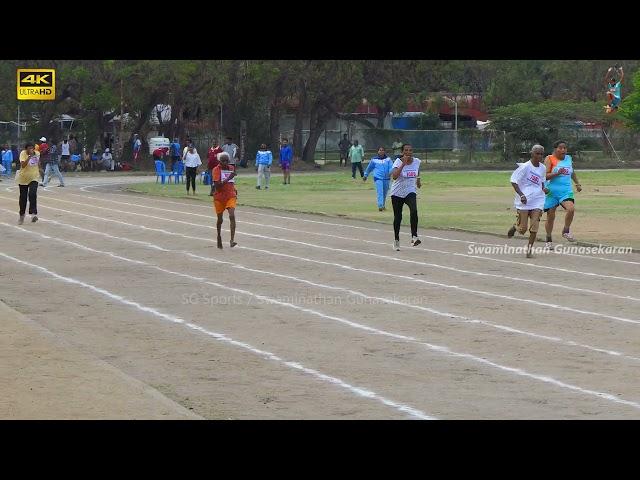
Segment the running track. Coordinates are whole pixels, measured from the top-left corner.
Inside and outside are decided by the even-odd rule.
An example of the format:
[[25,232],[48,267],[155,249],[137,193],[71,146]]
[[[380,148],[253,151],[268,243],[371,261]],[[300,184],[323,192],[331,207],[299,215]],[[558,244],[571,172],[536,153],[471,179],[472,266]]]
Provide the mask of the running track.
[[[468,243],[504,243],[494,237],[457,232],[421,231],[422,246],[411,248],[407,231],[403,229],[400,252],[391,251],[391,228],[380,224],[238,207],[237,248],[229,249],[228,219],[223,226],[224,251],[215,248],[215,224],[211,206],[200,202],[163,199],[125,193],[116,180],[69,179],[69,187],[39,189],[40,222],[17,227],[17,187],[0,184],[0,266],[3,301],[73,346],[106,362],[204,418],[285,419],[640,419],[640,256],[543,255],[531,260],[518,256],[469,255]],[[523,245],[524,237],[515,237],[508,244]]]

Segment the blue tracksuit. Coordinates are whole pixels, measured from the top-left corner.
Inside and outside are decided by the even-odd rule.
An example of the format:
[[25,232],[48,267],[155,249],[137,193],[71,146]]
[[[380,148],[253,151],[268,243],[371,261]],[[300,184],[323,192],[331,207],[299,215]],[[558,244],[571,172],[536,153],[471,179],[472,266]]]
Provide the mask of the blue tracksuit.
[[9,176],[12,172],[11,173],[12,168],[11,167],[13,160],[13,155],[12,151],[9,149],[2,152],[2,163],[6,170],[5,175]]
[[377,157],[373,157],[370,161],[364,174],[364,178],[367,178],[372,171],[373,171],[374,182],[376,186],[378,208],[384,208],[386,197],[389,190],[390,182],[390,176],[392,169],[393,161],[387,156],[383,158]]
[[270,166],[272,165],[273,157],[272,152],[268,150],[258,150],[256,157],[256,165],[265,165]]

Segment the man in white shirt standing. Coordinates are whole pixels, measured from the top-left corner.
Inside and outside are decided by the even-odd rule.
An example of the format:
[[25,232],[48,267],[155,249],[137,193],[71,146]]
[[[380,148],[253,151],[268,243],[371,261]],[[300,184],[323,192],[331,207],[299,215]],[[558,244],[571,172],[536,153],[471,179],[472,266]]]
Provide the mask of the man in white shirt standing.
[[546,168],[542,161],[544,153],[544,147],[540,145],[534,145],[531,150],[531,160],[524,163],[518,163],[518,167],[511,176],[511,183],[516,193],[514,203],[517,213],[517,221],[508,232],[508,238],[513,237],[516,231],[524,235],[530,219],[529,236],[526,257],[533,258],[532,247],[536,239],[540,220],[544,206],[545,196],[548,191],[544,185],[546,177]]
[[233,141],[232,137],[228,136],[230,137],[226,137],[225,142],[222,146],[223,151],[229,154],[229,165],[235,165],[239,157],[239,150],[237,145]]

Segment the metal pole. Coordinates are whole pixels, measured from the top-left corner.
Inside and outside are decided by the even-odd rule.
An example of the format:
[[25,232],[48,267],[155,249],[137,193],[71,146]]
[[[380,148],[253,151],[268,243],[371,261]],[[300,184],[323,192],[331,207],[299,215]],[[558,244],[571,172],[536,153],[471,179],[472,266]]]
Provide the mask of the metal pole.
[[503,130],[503,158],[506,159],[506,132],[507,131]]
[[325,127],[324,136],[324,155],[323,159],[325,162],[326,164],[327,156],[327,130]]
[[455,105],[455,124],[454,131],[454,151],[458,151],[458,105],[456,100],[453,100]]
[[222,134],[223,122],[222,124],[223,115],[222,117],[223,107],[221,103],[220,108],[220,121],[219,132],[218,137],[219,135],[219,139],[218,141],[220,146],[222,143]]
[[124,161],[123,157],[124,149],[124,144],[123,127],[124,123],[123,110],[123,80],[122,78],[120,83],[121,97],[121,106],[120,125],[119,152],[120,162]]

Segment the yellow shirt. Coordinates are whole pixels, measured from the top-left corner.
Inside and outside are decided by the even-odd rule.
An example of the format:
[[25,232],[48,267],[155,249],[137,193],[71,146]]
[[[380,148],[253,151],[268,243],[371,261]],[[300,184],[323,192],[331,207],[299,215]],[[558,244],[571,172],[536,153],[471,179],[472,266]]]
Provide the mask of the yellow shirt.
[[20,154],[20,162],[23,162],[29,160],[26,166],[20,168],[16,176],[17,183],[21,185],[27,185],[33,181],[38,182],[40,178],[39,163],[39,153],[35,151],[30,160],[26,150],[23,150]]

